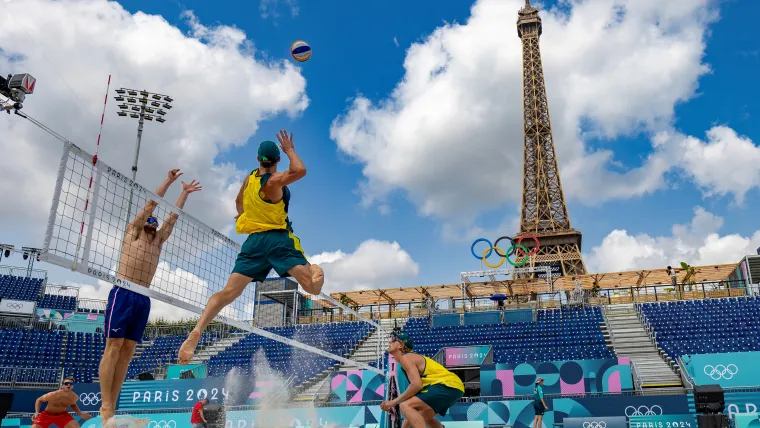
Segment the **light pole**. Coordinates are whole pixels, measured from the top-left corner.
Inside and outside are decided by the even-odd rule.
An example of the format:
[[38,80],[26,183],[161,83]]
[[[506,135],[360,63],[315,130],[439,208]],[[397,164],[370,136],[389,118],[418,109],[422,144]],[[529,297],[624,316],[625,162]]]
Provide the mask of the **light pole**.
[[[155,121],[161,123],[165,122],[165,116],[168,110],[173,107],[169,104],[173,100],[170,96],[146,91],[126,88],[121,88],[114,91],[118,94],[113,98],[119,103],[119,111],[117,112],[120,117],[126,117],[138,119],[138,126],[135,151],[132,169],[132,182],[136,181],[136,177],[142,134],[145,121]],[[130,191],[130,195],[128,208],[127,223],[131,217],[131,212],[133,195],[133,191]]]

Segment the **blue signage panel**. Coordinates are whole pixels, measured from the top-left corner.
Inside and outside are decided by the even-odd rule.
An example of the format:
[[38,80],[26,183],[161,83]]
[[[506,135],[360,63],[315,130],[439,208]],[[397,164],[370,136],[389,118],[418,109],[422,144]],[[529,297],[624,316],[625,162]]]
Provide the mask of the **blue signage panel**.
[[[18,389],[12,390],[0,390],[3,393],[14,393],[14,398],[10,412],[17,413],[34,413],[35,401],[41,396],[54,390],[55,389],[40,389],[36,390]],[[80,409],[87,412],[95,411],[99,411],[101,403],[100,385],[96,383],[94,384],[76,384],[73,391],[78,394],[79,398],[77,404]],[[45,404],[42,407],[44,410]]]
[[717,384],[724,388],[735,387],[754,387],[760,385],[760,367],[756,363],[760,357],[760,352],[742,352],[740,353],[724,353],[683,355],[682,359],[688,373],[696,385]]
[[227,405],[244,405],[254,391],[255,384],[252,378],[241,377],[236,379],[234,387],[227,388],[225,378],[188,379],[126,382],[123,386],[119,396],[118,405],[118,410],[131,410],[182,408],[190,408],[199,400],[208,399],[210,403],[216,404],[223,403]]

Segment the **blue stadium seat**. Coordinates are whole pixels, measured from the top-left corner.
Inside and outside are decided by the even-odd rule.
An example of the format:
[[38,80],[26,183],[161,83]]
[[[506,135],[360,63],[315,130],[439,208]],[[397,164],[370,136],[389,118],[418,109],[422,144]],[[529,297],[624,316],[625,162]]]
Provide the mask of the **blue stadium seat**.
[[600,324],[604,320],[598,307],[587,309],[562,310],[558,309],[539,310],[536,321],[496,325],[473,325],[432,328],[427,318],[413,318],[405,325],[404,330],[414,341],[415,352],[431,357],[444,347],[466,346],[489,344],[493,345],[494,363],[518,363],[540,361],[558,361],[614,358],[614,353],[606,345]]
[[17,300],[36,301],[42,286],[43,280],[39,278],[32,278],[9,275],[0,275],[0,298],[4,298]]
[[[251,375],[259,362],[259,358],[265,358],[270,368],[288,377],[293,377],[293,384],[298,385],[335,365],[337,361],[310,353],[258,335],[251,334],[209,360],[209,376],[224,376],[235,367],[241,375]],[[287,338],[291,338],[331,353],[343,356],[347,355],[359,342],[367,337],[371,331],[370,325],[364,322],[336,323],[269,328],[265,329]]]
[[649,331],[653,333],[659,347],[673,359],[685,354],[694,354],[760,351],[760,296],[646,303],[637,305],[637,309],[642,316]]

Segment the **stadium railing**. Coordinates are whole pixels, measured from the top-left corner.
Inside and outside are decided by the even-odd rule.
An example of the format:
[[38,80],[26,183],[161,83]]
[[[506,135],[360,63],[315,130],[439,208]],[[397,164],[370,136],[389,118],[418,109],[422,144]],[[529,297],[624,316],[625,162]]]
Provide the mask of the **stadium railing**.
[[47,271],[39,269],[32,269],[31,271],[27,268],[18,267],[10,266],[0,266],[0,275],[7,275],[19,277],[28,277],[38,279],[42,279],[45,285],[47,278]]
[[62,380],[63,372],[63,368],[54,369],[32,368],[8,367],[0,367],[0,388],[12,389],[35,388],[45,388],[43,387],[57,388]]

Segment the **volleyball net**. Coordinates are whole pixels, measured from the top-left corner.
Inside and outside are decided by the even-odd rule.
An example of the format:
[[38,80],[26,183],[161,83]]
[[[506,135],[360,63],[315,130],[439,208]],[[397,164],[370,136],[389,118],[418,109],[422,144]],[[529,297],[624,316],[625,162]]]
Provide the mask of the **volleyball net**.
[[[64,142],[51,208],[40,259],[200,315],[211,295],[224,288],[240,248],[239,244],[156,194],[149,187],[136,182],[99,159],[93,163],[93,156],[71,142]],[[334,360],[355,368],[372,370],[381,373],[382,369],[366,363],[372,361],[382,362],[383,349],[377,348],[375,358],[358,361],[351,358],[359,344],[354,340],[364,334],[362,341],[372,334],[387,335],[380,325],[366,318],[324,293],[303,299],[318,307],[351,315],[358,325],[337,334],[344,346],[337,346],[327,330],[324,337],[314,333],[300,338],[298,332],[274,328],[262,329],[255,322],[258,284],[251,284],[237,299],[220,313],[216,320],[246,331]],[[149,214],[159,222],[155,237],[164,243],[159,247],[136,242],[135,235],[144,232]],[[301,307],[296,292],[291,303],[284,306],[283,322],[276,325],[281,327],[298,324]],[[286,318],[288,307],[294,314],[290,319]]]

